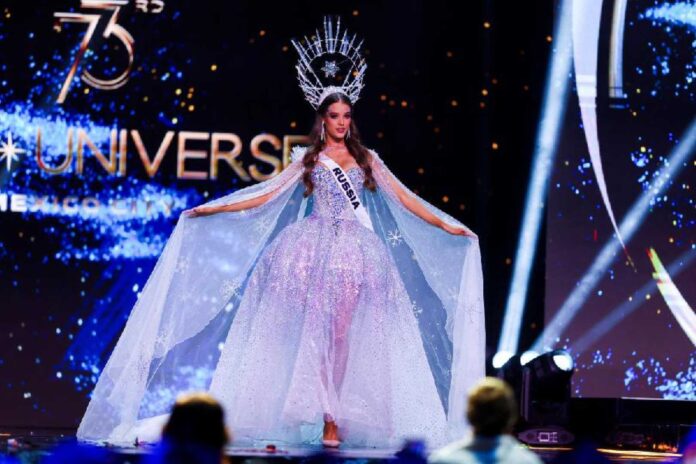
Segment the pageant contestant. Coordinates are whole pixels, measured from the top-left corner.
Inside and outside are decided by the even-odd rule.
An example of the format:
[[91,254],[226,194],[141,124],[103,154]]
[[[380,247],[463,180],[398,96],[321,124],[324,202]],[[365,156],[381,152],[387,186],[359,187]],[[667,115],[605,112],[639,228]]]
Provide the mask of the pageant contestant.
[[185,390],[207,390],[222,403],[236,443],[320,443],[329,446],[395,446],[408,437],[423,437],[434,447],[461,433],[466,389],[484,375],[484,324],[481,265],[477,238],[469,229],[415,195],[396,179],[376,153],[362,146],[353,110],[362,88],[366,65],[356,38],[331,19],[325,19],[323,33],[302,42],[293,42],[299,54],[297,69],[300,86],[316,113],[308,147],[294,149],[291,164],[276,177],[183,213],[137,302],[112,355],[102,373],[77,434],[79,438],[120,443],[156,438],[174,397]]

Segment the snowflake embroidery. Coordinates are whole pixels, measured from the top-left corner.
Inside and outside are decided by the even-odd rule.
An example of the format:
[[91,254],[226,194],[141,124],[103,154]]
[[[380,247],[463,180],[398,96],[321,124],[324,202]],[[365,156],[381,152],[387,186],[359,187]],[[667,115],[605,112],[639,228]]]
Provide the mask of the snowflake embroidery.
[[188,302],[193,300],[193,294],[190,290],[186,290],[181,294],[181,298],[180,296],[182,302]]
[[227,300],[235,296],[238,296],[241,285],[237,280],[226,280],[223,284],[220,290],[220,293],[223,298]]
[[415,301],[411,301],[411,309],[415,316],[416,315],[417,316],[423,312],[423,309],[418,306]]
[[403,242],[403,237],[398,229],[394,229],[394,230],[389,231],[388,230],[386,239],[390,243],[392,247],[396,247],[398,245]]
[[339,67],[337,65],[335,61],[327,61],[321,69],[323,71],[326,78],[332,78],[336,77],[336,73],[339,71]]
[[175,269],[177,273],[184,273],[188,271],[190,266],[190,261],[188,257],[184,257],[179,259],[176,265]]
[[459,289],[457,288],[451,287],[446,290],[447,292],[447,297],[448,297],[453,300],[457,300],[459,296]]
[[160,348],[165,346],[168,344],[170,336],[169,338],[168,334],[163,332],[159,332],[155,339],[155,346]]
[[259,234],[263,234],[269,231],[267,230],[272,226],[273,222],[270,218],[261,218],[254,221],[253,227],[255,232]]

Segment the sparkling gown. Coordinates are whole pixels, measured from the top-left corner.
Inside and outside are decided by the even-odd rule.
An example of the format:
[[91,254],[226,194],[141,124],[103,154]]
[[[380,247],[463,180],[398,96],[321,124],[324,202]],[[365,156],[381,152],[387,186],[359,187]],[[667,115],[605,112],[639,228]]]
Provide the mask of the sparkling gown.
[[[296,441],[305,441],[320,433],[323,419],[335,419],[348,444],[363,444],[369,441],[367,437],[380,436],[387,442],[406,436],[444,437],[446,425],[445,413],[429,368],[411,302],[385,245],[376,234],[358,221],[328,169],[319,162],[311,174],[315,186],[312,214],[285,228],[270,244],[253,271],[242,302],[228,336],[210,390],[225,406],[238,438],[274,438],[296,435]],[[354,167],[346,171],[354,186],[362,193],[364,177],[362,168]]]
[[319,444],[324,420],[336,420],[344,446],[397,447],[408,437],[425,438],[432,447],[462,434],[466,390],[484,374],[485,343],[480,255],[477,239],[452,235],[423,221],[404,206],[399,195],[406,195],[453,227],[466,227],[411,192],[398,181],[375,152],[371,152],[376,191],[365,190],[363,169],[355,166],[346,172],[364,206],[373,231],[358,220],[328,168],[319,162],[311,173],[315,188],[311,196],[303,198],[304,148],[295,148],[291,162],[278,176],[209,202],[206,206],[229,205],[270,194],[270,199],[256,208],[196,218],[181,216],[136,303],[98,381],[76,435],[82,440],[128,445],[135,440],[155,441],[178,393],[207,390],[222,402],[236,445],[258,444],[269,441],[287,445]]

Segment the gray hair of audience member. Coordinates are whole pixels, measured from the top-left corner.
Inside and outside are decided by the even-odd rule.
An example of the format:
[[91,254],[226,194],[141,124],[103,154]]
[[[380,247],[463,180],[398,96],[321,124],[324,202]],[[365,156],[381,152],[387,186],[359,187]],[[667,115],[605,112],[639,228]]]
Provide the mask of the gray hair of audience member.
[[503,381],[497,378],[486,377],[474,386],[470,392],[468,398],[467,417],[476,435],[485,436],[495,436],[511,432],[518,418],[517,405],[513,390]]
[[206,393],[192,393],[178,396],[168,421],[163,430],[162,435],[163,439],[176,443],[191,443],[205,446],[215,449],[222,450],[229,441],[230,437],[224,422],[224,411],[222,407],[213,397]]

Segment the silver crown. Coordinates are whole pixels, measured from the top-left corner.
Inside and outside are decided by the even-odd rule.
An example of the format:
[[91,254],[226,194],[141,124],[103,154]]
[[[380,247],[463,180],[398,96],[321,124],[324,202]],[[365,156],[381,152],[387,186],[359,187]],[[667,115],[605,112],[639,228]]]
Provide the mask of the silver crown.
[[[296,66],[300,88],[304,92],[306,100],[316,109],[320,106],[323,100],[332,93],[343,93],[354,104],[359,98],[363,86],[363,80],[367,65],[360,52],[363,40],[356,45],[356,34],[350,34],[345,29],[341,31],[341,20],[337,18],[335,26],[329,17],[325,17],[323,35],[317,30],[315,35],[310,39],[305,35],[303,44],[293,38],[292,43],[299,55],[299,60]],[[330,78],[340,78],[340,74],[346,60],[350,65],[340,85],[331,85],[324,82]],[[319,72],[324,73],[324,80],[319,77]],[[337,59],[343,58],[343,62],[337,63]]]

